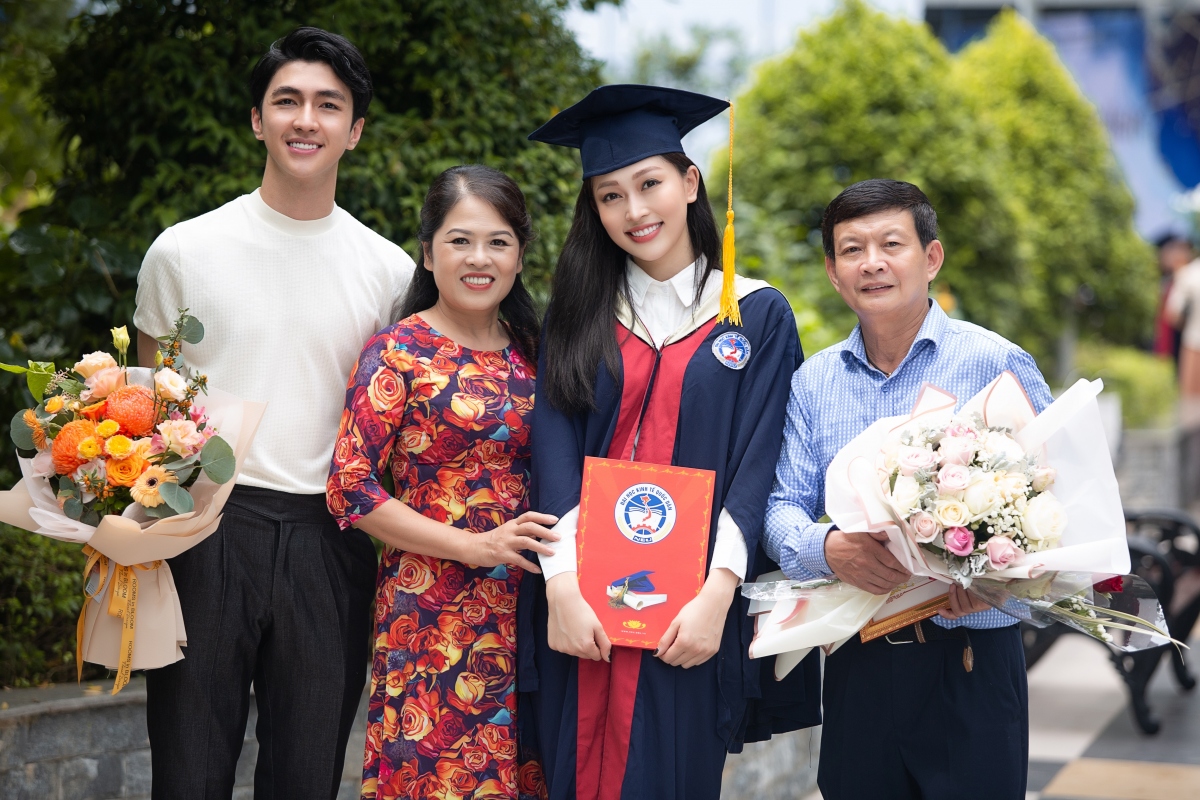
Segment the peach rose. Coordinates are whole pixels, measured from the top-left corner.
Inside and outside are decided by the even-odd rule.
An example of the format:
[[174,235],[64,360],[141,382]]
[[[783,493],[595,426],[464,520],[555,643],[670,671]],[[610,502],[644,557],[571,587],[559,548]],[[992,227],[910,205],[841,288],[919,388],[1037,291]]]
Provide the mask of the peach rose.
[[192,456],[202,450],[207,440],[202,432],[197,429],[196,423],[189,420],[169,420],[158,424],[157,429],[159,434],[162,438],[164,447],[182,457]]
[[172,369],[164,368],[155,372],[154,377],[155,390],[158,396],[175,402],[179,402],[185,399],[188,386],[187,381]]
[[106,352],[97,351],[86,355],[71,369],[86,380],[102,370],[117,367],[117,362],[111,355]]
[[94,373],[85,382],[87,388],[80,395],[81,400],[88,403],[106,398],[110,394],[117,389],[125,385],[125,372],[119,366],[112,366],[100,370]]

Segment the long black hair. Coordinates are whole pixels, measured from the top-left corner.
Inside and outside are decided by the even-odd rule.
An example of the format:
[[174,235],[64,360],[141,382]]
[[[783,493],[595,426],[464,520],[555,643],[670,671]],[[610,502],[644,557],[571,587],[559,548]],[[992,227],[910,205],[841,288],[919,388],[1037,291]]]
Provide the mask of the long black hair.
[[[412,280],[402,304],[400,315],[402,319],[434,306],[440,297],[432,271],[426,268],[426,249],[452,209],[465,197],[472,196],[487,202],[511,226],[518,241],[522,258],[527,246],[535,237],[524,195],[515,181],[502,172],[483,165],[472,164],[453,167],[445,171],[434,180],[428,191],[420,213],[420,224],[417,235],[421,246]],[[500,316],[514,344],[526,360],[536,364],[539,332],[539,317],[532,298],[523,283],[521,273],[517,273],[512,287],[499,306]]]
[[[545,362],[540,376],[545,387],[543,399],[562,411],[581,414],[595,409],[595,380],[602,361],[615,379],[620,357],[614,320],[620,298],[629,299],[625,252],[614,242],[603,227],[593,197],[590,180],[585,180],[576,203],[573,222],[559,257],[554,276],[544,338]],[[705,256],[708,270],[698,276],[694,296],[698,303],[710,274],[721,269],[721,240],[701,175],[696,200],[688,205],[686,218],[693,257]],[[661,156],[684,175],[694,164],[685,154],[673,153]]]

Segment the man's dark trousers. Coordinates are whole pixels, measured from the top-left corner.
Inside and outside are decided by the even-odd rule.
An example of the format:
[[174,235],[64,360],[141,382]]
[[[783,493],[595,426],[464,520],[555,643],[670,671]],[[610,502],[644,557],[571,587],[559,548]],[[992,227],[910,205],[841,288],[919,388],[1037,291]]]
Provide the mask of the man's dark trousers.
[[[916,642],[912,625],[888,637],[893,641],[915,640],[895,645],[882,637],[863,644],[856,635],[826,659],[824,685],[824,721],[817,783],[825,800],[1024,800],[1028,766],[1028,699],[1024,658],[1018,625],[989,630],[961,629],[953,635],[928,620],[921,623],[926,642]],[[968,642],[973,652],[973,670],[966,671],[963,656]]]
[[240,485],[232,491],[219,529],[198,546],[170,561],[183,612],[188,640],[183,661],[147,673],[147,721],[152,752],[153,800],[228,800],[233,792],[236,764],[243,744],[252,682],[259,716],[256,731],[259,749],[255,778],[255,800],[332,800],[337,794],[349,735],[364,684],[369,655],[376,558],[370,539],[358,530],[340,531],[325,507],[325,495],[297,495]]

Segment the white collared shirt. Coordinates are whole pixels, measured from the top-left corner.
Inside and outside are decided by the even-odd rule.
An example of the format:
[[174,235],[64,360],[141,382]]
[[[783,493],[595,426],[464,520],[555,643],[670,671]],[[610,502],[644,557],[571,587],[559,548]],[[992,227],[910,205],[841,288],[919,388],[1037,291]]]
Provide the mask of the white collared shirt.
[[[704,267],[706,260],[702,257],[664,282],[654,280],[631,260],[627,260],[627,273],[632,309],[656,346],[660,347],[689,322],[693,313],[697,270]],[[746,575],[748,555],[744,536],[728,511],[723,508],[718,519],[713,554],[710,569],[727,568],[743,581]],[[561,536],[559,542],[545,542],[556,551],[554,556],[539,556],[544,579],[548,580],[559,574],[577,571],[575,539],[578,525],[579,506],[575,506],[552,529]],[[702,301],[721,289],[721,275],[709,276],[702,294]]]

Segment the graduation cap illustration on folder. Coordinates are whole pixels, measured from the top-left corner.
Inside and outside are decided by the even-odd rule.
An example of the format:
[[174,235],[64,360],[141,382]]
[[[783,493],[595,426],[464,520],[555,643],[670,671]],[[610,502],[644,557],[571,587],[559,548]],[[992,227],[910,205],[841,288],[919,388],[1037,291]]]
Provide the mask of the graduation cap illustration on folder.
[[653,592],[655,588],[653,583],[648,576],[654,573],[651,571],[643,570],[624,577],[612,582],[611,586],[615,588],[625,588],[630,591],[639,592]]
[[649,576],[654,572],[643,570],[618,579],[610,584],[607,590],[610,606],[616,608],[627,607],[639,612],[646,607],[660,604],[666,602],[667,594],[652,594],[655,587]]

